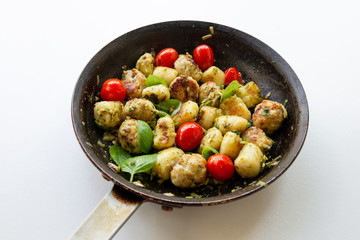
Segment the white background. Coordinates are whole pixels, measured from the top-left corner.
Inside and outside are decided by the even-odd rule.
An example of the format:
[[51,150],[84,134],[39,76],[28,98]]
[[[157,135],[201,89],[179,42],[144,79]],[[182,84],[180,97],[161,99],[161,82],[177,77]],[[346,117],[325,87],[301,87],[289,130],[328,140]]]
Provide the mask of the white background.
[[93,1],[67,0],[59,1],[2,1],[0,8],[0,94],[2,102],[0,110],[0,239],[67,239],[82,221],[112,187],[111,183],[105,181],[83,153],[75,138],[71,123],[70,110],[72,92],[76,81],[82,70],[93,55],[111,40],[135,28],[154,23],[171,20],[200,20],[214,22],[230,26],[248,33],[263,41],[283,56],[296,72],[302,83],[307,95],[310,111],[310,123],[307,139],[299,156],[287,172],[277,181],[258,193],[241,200],[217,206],[175,209],[171,212],[162,211],[160,206],[152,203],[144,203],[119,232],[114,239],[278,239],[360,239],[360,184],[359,178],[360,160],[358,144],[360,112],[359,90],[360,42],[360,18],[358,1],[267,1],[216,1],[212,2],[182,1]]

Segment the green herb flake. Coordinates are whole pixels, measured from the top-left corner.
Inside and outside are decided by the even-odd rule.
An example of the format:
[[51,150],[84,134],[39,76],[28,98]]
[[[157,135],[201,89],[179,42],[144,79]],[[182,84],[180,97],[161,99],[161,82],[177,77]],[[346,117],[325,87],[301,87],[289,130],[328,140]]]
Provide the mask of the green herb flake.
[[146,172],[152,169],[152,168],[156,162],[157,156],[157,154],[151,154],[147,155],[143,155],[130,158],[126,160],[120,165],[120,169],[124,172],[126,172],[130,173],[130,182],[134,181],[133,180],[134,174],[144,172]]
[[166,87],[168,87],[165,81],[161,78],[157,76],[153,75],[149,75],[146,79],[145,84],[146,87],[150,87],[150,86],[162,84],[163,85]]
[[288,99],[287,98],[284,102],[283,106],[286,107],[287,103],[288,103]]
[[149,124],[144,121],[140,120],[138,120],[138,139],[139,139],[138,143],[140,150],[144,153],[149,153],[152,147],[153,139],[153,133]]
[[234,95],[239,87],[241,86],[239,82],[235,80],[231,82],[225,89],[221,97],[220,102],[224,101],[225,99],[229,98]]
[[181,106],[181,101],[180,101],[176,99],[171,99],[161,102],[160,103],[155,105],[157,109],[157,110],[165,112],[169,114],[171,109],[175,109],[179,107],[180,104]]
[[263,110],[262,115],[264,116],[268,116],[269,114],[269,109],[264,107],[262,110]]

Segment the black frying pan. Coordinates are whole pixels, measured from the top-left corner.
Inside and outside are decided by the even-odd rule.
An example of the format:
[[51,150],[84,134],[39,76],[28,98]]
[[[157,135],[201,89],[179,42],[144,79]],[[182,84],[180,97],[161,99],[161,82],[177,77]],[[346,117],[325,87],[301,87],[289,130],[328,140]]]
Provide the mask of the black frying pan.
[[[82,148],[89,159],[102,173],[105,178],[115,183],[118,188],[124,189],[123,193],[132,195],[169,207],[212,205],[231,201],[242,198],[263,188],[262,184],[249,184],[259,181],[269,184],[278,178],[292,164],[302,147],[307,133],[309,116],[306,96],[298,77],[282,57],[267,45],[255,38],[241,31],[225,26],[213,23],[194,21],[172,21],[145,26],[125,34],[112,41],[97,53],[90,61],[81,74],[74,90],[72,102],[72,120],[75,133]],[[110,160],[108,146],[102,147],[97,144],[98,140],[102,138],[104,132],[94,123],[93,110],[96,96],[98,97],[103,82],[110,78],[121,78],[123,65],[130,68],[134,67],[137,60],[143,53],[153,50],[157,52],[166,47],[173,47],[180,53],[192,52],[195,47],[204,43],[213,48],[215,59],[215,65],[224,71],[230,67],[235,67],[242,73],[244,81],[254,81],[259,87],[264,95],[271,92],[269,99],[282,103],[287,100],[286,107],[289,115],[280,130],[271,136],[275,143],[269,154],[270,158],[281,157],[278,165],[261,173],[257,178],[245,181],[236,175],[232,180],[223,185],[209,186],[188,190],[176,188],[169,182],[158,184],[156,180],[147,179],[147,175],[141,175],[146,188],[139,187],[128,181],[128,174],[117,174],[106,165]],[[209,26],[214,27],[214,34],[210,39],[202,40],[203,35],[210,34]],[[186,198],[194,193],[202,198]],[[172,193],[176,196],[167,196],[162,193]]]

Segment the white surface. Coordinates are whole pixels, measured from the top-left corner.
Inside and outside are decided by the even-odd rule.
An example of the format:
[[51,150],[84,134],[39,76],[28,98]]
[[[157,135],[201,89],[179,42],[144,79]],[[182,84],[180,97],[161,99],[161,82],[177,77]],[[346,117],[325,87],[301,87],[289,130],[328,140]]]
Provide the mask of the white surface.
[[9,1],[1,3],[0,14],[0,84],[2,102],[0,123],[1,128],[0,149],[1,168],[0,181],[0,239],[67,239],[70,235],[110,189],[112,184],[105,181],[84,155],[74,135],[71,123],[70,110],[71,98],[74,85],[83,68],[94,54],[110,41],[132,29],[161,21],[184,19],[215,22],[237,28],[258,38],[269,45],[284,57],[293,68],[302,82],[310,104],[310,125],[307,140],[298,158],[288,171],[277,181],[259,193],[238,201],[213,207],[185,208],[168,212],[162,211],[158,204],[144,203],[119,232],[114,239],[226,239],[292,239],[359,239],[360,197],[358,139],[359,132],[358,123],[360,118],[359,101],[360,9],[358,1],[248,1],[200,3],[194,1],[162,2],[146,1]]

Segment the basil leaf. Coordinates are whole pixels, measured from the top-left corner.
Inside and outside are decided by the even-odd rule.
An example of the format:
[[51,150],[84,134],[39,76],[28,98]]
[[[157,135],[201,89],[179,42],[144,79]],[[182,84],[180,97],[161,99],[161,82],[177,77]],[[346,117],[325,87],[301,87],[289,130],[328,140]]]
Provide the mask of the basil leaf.
[[180,101],[178,105],[176,108],[175,108],[171,114],[171,117],[173,117],[176,113],[180,111],[182,103]]
[[151,128],[148,123],[145,122],[141,120],[138,120],[138,144],[141,151],[145,153],[149,153],[152,147],[153,139],[153,133]]
[[146,78],[145,85],[147,87],[155,85],[162,84],[167,87],[168,87],[165,81],[161,78],[157,76],[153,75],[150,75]]
[[241,84],[237,81],[235,80],[231,82],[225,89],[221,97],[220,102],[221,102],[226,99],[234,95],[239,87],[240,85]]
[[219,152],[215,149],[211,147],[207,147],[203,149],[202,154],[207,161],[209,157],[216,154],[219,154]]
[[170,113],[170,110],[175,109],[176,109],[181,105],[181,101],[180,101],[176,99],[170,99],[165,101],[158,103],[160,104],[155,105],[158,110],[161,111],[168,113]]
[[151,154],[149,155],[143,155],[130,158],[126,160],[121,164],[120,168],[123,172],[127,172],[130,173],[131,177],[130,178],[130,182],[134,181],[133,180],[134,174],[149,171],[155,165],[157,157],[157,154]]
[[163,111],[161,111],[159,110],[157,114],[159,117],[164,117],[168,115],[169,114]]
[[112,158],[115,163],[119,166],[126,160],[129,158],[131,158],[131,154],[129,153],[125,150],[119,146],[113,145],[112,145],[109,150],[111,158]]

